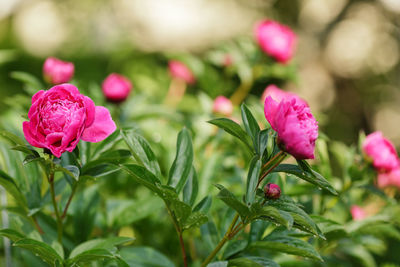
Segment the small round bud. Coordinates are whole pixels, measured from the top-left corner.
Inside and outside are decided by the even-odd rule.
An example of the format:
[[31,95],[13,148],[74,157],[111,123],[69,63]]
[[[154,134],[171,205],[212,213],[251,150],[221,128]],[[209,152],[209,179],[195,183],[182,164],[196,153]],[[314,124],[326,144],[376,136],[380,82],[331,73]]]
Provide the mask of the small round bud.
[[266,198],[271,199],[278,199],[280,197],[281,191],[280,187],[278,185],[271,183],[269,183],[264,186],[264,193]]

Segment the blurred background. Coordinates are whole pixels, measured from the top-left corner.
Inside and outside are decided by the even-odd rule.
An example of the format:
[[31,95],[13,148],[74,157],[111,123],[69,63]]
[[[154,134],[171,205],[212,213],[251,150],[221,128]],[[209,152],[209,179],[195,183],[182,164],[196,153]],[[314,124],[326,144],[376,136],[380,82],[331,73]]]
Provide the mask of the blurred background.
[[[184,58],[199,80],[187,93],[196,96],[200,91],[214,99],[218,94],[230,97],[239,85],[246,72],[246,63],[240,60],[244,54],[254,48],[253,33],[254,24],[262,18],[271,18],[291,27],[299,37],[296,55],[282,75],[279,70],[252,85],[250,96],[259,98],[268,83],[274,82],[286,90],[294,91],[307,100],[319,119],[321,128],[330,138],[350,143],[356,141],[360,130],[367,132],[380,130],[399,147],[400,143],[400,128],[397,124],[400,120],[400,103],[399,46],[400,0],[357,1],[353,0],[198,0],[187,1],[183,0],[67,0],[61,1],[39,0],[0,0],[0,112],[6,115],[20,94],[26,94],[22,89],[22,83],[10,77],[12,71],[25,71],[42,78],[42,63],[46,57],[51,56],[74,62],[80,86],[86,88],[99,83],[111,72],[123,73],[132,80],[135,88],[132,98],[138,93],[159,102],[167,93],[170,81],[166,64],[170,58]],[[228,50],[238,70],[234,76],[224,66],[221,57]],[[240,40],[241,48],[236,54],[230,48],[235,40]]]

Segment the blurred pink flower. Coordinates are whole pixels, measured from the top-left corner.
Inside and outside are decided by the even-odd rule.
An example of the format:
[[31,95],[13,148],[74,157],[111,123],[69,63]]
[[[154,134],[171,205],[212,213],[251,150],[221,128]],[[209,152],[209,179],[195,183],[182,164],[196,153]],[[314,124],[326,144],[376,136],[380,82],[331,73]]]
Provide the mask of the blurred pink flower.
[[378,174],[377,183],[377,184],[379,188],[384,188],[389,186],[393,186],[399,188],[400,190],[400,167],[398,167],[388,172],[383,172]]
[[125,100],[128,96],[130,92],[132,89],[132,85],[130,81],[125,77],[119,74],[113,73],[112,73],[106,77],[102,84],[102,90],[104,95],[109,101],[114,102],[121,102]]
[[174,60],[170,60],[172,61],[169,61],[169,69],[170,75],[174,78],[182,79],[184,81],[188,84],[194,84],[195,82],[195,78],[191,70],[183,63],[179,61]]
[[233,105],[231,101],[227,98],[224,96],[218,96],[214,101],[213,108],[213,112],[216,113],[221,114],[228,117],[232,115],[233,111]]
[[53,57],[50,57],[45,60],[43,67],[43,71],[44,79],[49,83],[54,85],[58,84],[65,83],[71,80],[74,74],[74,63],[70,62],[63,61]]
[[308,103],[297,95],[293,93],[284,91],[275,85],[273,84],[271,84],[266,87],[261,97],[262,103],[265,103],[266,98],[269,96],[271,96],[273,100],[277,101],[278,102],[282,101],[284,99],[294,98],[301,103],[308,105]]
[[281,63],[287,63],[293,56],[297,41],[297,38],[295,34],[290,28],[275,21],[271,20],[264,20],[257,24],[255,32],[256,38],[262,50],[267,54],[274,58]]
[[279,186],[275,184],[271,183],[269,183],[264,186],[264,193],[266,198],[271,199],[277,199],[279,198],[281,194],[281,190]]
[[231,55],[230,54],[226,54],[224,57],[223,61],[223,65],[226,67],[227,67],[233,64],[233,59]]
[[362,148],[364,152],[368,158],[372,159],[373,166],[380,172],[388,172],[394,169],[399,168],[400,164],[396,151],[392,143],[388,139],[384,138],[381,132],[376,132],[369,134],[366,138],[363,143]]
[[309,107],[303,103],[299,102],[294,98],[284,99],[278,103],[270,96],[268,96],[265,101],[264,108],[264,113],[267,120],[271,126],[277,133],[278,137],[278,141],[285,151],[289,153],[297,159],[314,159],[315,142],[318,137],[318,124],[311,112]]
[[95,106],[94,102],[88,97],[81,94],[77,88],[71,84],[59,84],[46,91],[40,89],[32,98],[32,104],[29,110],[28,115],[29,121],[23,122],[23,130],[26,140],[34,147],[49,149],[54,156],[59,157],[66,151],[72,152],[75,148],[80,140],[91,142],[98,142],[103,140],[116,130],[116,126],[109,112],[105,107],[99,106]]
[[360,206],[354,205],[352,207],[351,205],[351,210],[350,210],[353,220],[360,220],[364,219],[367,215],[365,211]]

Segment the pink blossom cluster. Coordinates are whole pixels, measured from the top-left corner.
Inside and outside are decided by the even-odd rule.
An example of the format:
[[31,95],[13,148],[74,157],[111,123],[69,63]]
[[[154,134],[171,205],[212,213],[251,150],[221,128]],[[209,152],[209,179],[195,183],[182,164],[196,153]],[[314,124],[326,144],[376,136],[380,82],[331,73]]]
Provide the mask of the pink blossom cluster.
[[392,186],[400,188],[400,160],[393,144],[387,139],[383,137],[382,133],[378,131],[370,134],[367,136],[363,143],[362,149],[368,160],[370,160],[375,169],[377,170],[378,174],[377,184],[380,189],[385,187]]

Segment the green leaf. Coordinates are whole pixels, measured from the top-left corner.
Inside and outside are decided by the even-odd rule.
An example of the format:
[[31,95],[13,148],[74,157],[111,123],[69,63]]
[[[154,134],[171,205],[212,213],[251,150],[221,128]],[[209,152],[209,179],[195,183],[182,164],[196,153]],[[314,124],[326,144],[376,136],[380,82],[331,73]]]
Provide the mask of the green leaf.
[[10,240],[14,242],[20,240],[20,239],[24,239],[25,237],[24,235],[12,229],[1,229],[0,232],[0,236],[6,237],[10,239]]
[[228,267],[279,267],[279,265],[275,262],[267,258],[259,257],[248,256],[244,258],[238,258],[231,260],[229,260]]
[[243,203],[236,198],[231,192],[221,185],[217,184],[218,185],[215,185],[220,191],[217,196],[217,198],[221,199],[223,202],[233,209],[237,211],[242,218],[244,218],[250,215],[250,211],[248,207]]
[[27,92],[30,94],[33,94],[44,88],[43,84],[40,81],[40,80],[31,74],[29,73],[18,71],[13,71],[10,76],[14,79],[20,81],[24,83],[28,88]]
[[81,173],[81,175],[86,175],[97,176],[103,173],[103,169],[107,169],[108,166],[112,164],[120,164],[124,163],[127,159],[131,157],[131,155],[130,151],[122,149],[116,149],[118,150],[113,150],[105,152],[98,158],[85,164],[82,168]]
[[123,260],[130,266],[141,267],[175,267],[175,264],[169,260],[166,256],[154,249],[150,247],[128,247],[120,249],[120,255]]
[[200,211],[205,213],[209,213],[208,212],[211,206],[212,202],[212,197],[208,196],[206,196],[193,208],[193,212]]
[[160,184],[160,180],[152,173],[145,168],[145,167],[134,164],[127,164],[123,165],[119,165],[122,169],[126,171],[136,182],[143,185],[152,191],[160,195],[161,197],[161,191],[159,187],[156,185]]
[[271,129],[272,128],[268,128],[268,129],[261,130],[258,134],[258,141],[257,154],[261,157],[263,156],[264,152],[268,145],[268,141]]
[[329,234],[327,233],[332,233],[332,236],[342,237],[343,235],[347,235],[347,233],[343,226],[337,222],[333,221],[334,220],[327,219],[321,216],[315,215],[310,215],[311,218],[316,222],[318,226],[321,230],[324,235]]
[[13,150],[20,151],[24,153],[29,155],[33,155],[37,157],[39,157],[40,156],[38,152],[32,148],[28,146],[24,145],[17,145],[11,148]]
[[58,171],[65,173],[67,175],[68,175],[73,178],[77,181],[79,180],[80,173],[79,168],[73,165],[69,165],[62,167],[60,165],[56,165],[56,166],[55,170]]
[[265,206],[261,206],[261,204],[259,203],[253,203],[253,204],[250,209],[251,210],[251,214],[249,219],[252,221],[258,219],[266,220],[271,222],[285,226],[287,229],[291,229],[293,225],[294,220],[290,213],[282,210],[278,210],[278,209],[274,207],[269,205]]
[[268,237],[265,241],[257,241],[250,245],[252,248],[265,249],[277,252],[280,252],[310,258],[316,260],[323,261],[319,254],[315,250],[313,246],[306,242],[300,239],[288,236],[276,236],[272,237]]
[[190,215],[185,221],[185,222],[183,226],[183,230],[185,230],[194,227],[198,227],[207,222],[208,220],[208,216],[201,212],[194,212],[190,214]]
[[115,246],[120,245],[134,240],[133,238],[125,237],[110,237],[112,238],[90,240],[80,244],[72,250],[69,256],[71,260],[88,251],[98,249],[106,250],[112,254],[115,254],[117,250]]
[[208,121],[208,122],[215,125],[220,128],[224,130],[228,133],[234,136],[244,143],[250,151],[251,152],[253,153],[253,149],[251,145],[251,142],[250,137],[240,126],[240,125],[233,121],[229,119],[225,118],[217,118],[219,119],[215,119]]
[[18,247],[24,248],[29,250],[36,255],[37,255],[44,261],[53,266],[59,266],[63,263],[63,259],[52,247],[45,243],[33,239],[25,238],[24,239],[20,239],[13,243],[13,246]]
[[259,135],[260,129],[258,124],[256,120],[248,108],[247,108],[245,104],[241,104],[241,113],[244,126],[246,131],[250,136],[253,142],[253,146],[257,151],[258,147]]
[[224,251],[222,259],[227,259],[232,256],[242,251],[246,248],[248,243],[247,240],[236,240],[229,242],[227,246]]
[[7,192],[15,199],[19,206],[23,207],[25,210],[27,207],[27,202],[25,197],[19,189],[14,181],[14,179],[0,169],[0,185],[4,187]]
[[93,261],[97,261],[103,259],[109,259],[116,258],[116,256],[112,253],[105,249],[93,249],[83,252],[75,257],[66,261],[66,265],[71,267],[76,266],[81,266],[81,264],[88,264]]
[[168,185],[176,189],[176,192],[180,192],[185,184],[189,176],[192,167],[193,159],[193,150],[191,138],[188,130],[185,127],[178,135],[176,156],[174,161],[169,172]]
[[207,267],[227,267],[228,265],[228,261],[216,261],[218,262],[213,262],[207,265]]
[[290,164],[280,164],[280,165],[273,169],[272,172],[283,172],[291,174],[296,176],[321,188],[326,190],[335,195],[337,195],[337,193],[335,189],[331,186],[327,180],[318,173],[310,169],[310,172],[306,171],[302,169],[298,166]]
[[41,158],[39,154],[35,155],[34,154],[31,154],[27,155],[24,159],[22,163],[24,164],[22,165],[24,165],[37,161],[44,163],[42,162],[46,161],[42,158]]
[[160,178],[161,174],[160,168],[155,155],[147,141],[141,136],[133,132],[121,131],[121,135],[128,146],[132,154],[136,161],[144,166],[157,177]]
[[19,137],[12,133],[4,130],[1,130],[0,132],[0,136],[4,137],[6,139],[14,145],[17,146],[25,146],[25,144],[23,140]]
[[293,227],[320,237],[325,238],[321,231],[315,223],[306,212],[296,205],[290,198],[281,196],[281,198],[277,200],[269,200],[266,205],[272,206],[276,208],[290,213],[294,220]]
[[162,185],[160,188],[161,192],[160,196],[162,197],[165,202],[168,208],[172,214],[171,215],[172,217],[176,219],[180,227],[183,228],[188,217],[190,216],[191,212],[191,207],[187,204],[179,199],[179,198],[173,187]]
[[250,206],[254,201],[256,193],[256,188],[257,186],[262,164],[261,160],[256,156],[254,156],[250,164],[247,180],[246,194],[245,196],[246,204]]
[[186,183],[183,189],[183,201],[191,206],[193,206],[194,203],[196,199],[198,192],[198,180],[196,171],[193,165],[192,168]]
[[113,148],[118,141],[121,140],[120,130],[116,130],[109,136],[101,142],[99,142],[95,149],[93,153],[93,156],[96,158],[100,157],[103,153],[108,151]]

